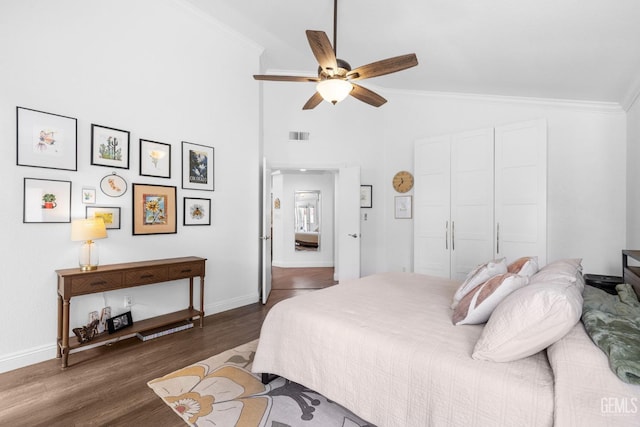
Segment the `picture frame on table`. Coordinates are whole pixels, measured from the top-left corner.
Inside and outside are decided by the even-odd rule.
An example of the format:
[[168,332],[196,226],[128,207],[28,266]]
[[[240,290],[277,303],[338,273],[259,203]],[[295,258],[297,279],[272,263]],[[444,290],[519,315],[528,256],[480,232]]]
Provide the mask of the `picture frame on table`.
[[121,229],[121,207],[99,206],[87,206],[86,209],[85,216],[87,219],[92,218],[97,218],[99,217],[103,219],[106,229]]
[[408,195],[406,196],[395,196],[395,219],[412,219],[412,196]]
[[81,195],[82,203],[85,204],[95,204],[96,202],[96,189],[92,187],[83,187],[81,191]]
[[17,130],[17,165],[66,170],[77,171],[77,122],[76,118],[45,112],[17,106],[16,110]]
[[191,143],[183,141],[182,144],[182,189],[188,189],[214,191],[214,147]]
[[71,223],[71,191],[72,185],[71,181],[54,180],[34,178],[24,178],[23,223]]
[[133,326],[133,323],[131,311],[119,315],[111,317],[112,318],[107,319],[107,326],[109,334],[111,334],[123,329]]
[[360,207],[363,208],[372,208],[372,185],[361,185],[360,188]]
[[168,186],[144,184],[138,184],[134,183],[132,191],[133,203],[133,235],[172,234],[177,232],[177,219],[176,198],[177,190],[175,186]]
[[91,124],[91,165],[101,166],[125,169],[129,169],[130,135],[129,131],[109,127],[95,124]]
[[184,197],[183,225],[186,226],[211,225],[211,199],[201,198]]
[[164,143],[143,139],[140,139],[140,175],[145,176],[165,178],[171,178],[171,145]]

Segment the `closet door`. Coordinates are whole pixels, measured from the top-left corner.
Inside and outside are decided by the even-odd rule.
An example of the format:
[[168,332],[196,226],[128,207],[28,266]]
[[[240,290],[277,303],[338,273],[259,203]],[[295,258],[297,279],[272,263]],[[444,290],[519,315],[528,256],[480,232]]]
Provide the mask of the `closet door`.
[[451,136],[445,136],[428,138],[416,141],[414,152],[414,272],[442,277],[450,277],[450,159],[450,150]]
[[494,133],[493,128],[479,130],[452,135],[451,149],[451,279],[463,280],[474,267],[491,259],[493,255],[494,178]]
[[431,138],[416,141],[414,163],[415,186],[414,191],[414,272],[462,280],[477,265],[491,259],[493,242],[493,128]]
[[545,119],[525,122],[495,128],[495,213],[496,229],[494,253],[496,257],[507,257],[508,262],[523,256],[538,256],[539,265],[544,266],[547,261],[546,210],[547,190],[547,127]]

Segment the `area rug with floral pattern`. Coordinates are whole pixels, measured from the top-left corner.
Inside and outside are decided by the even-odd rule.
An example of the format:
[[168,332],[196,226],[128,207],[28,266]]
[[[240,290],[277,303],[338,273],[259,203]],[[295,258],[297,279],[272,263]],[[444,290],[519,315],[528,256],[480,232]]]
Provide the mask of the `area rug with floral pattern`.
[[305,426],[340,427],[375,427],[355,415],[343,407],[329,400],[312,390],[283,378],[277,378],[266,385],[261,382],[260,377],[250,371],[258,341],[255,340],[207,359],[148,382],[148,386],[190,426],[292,427]]

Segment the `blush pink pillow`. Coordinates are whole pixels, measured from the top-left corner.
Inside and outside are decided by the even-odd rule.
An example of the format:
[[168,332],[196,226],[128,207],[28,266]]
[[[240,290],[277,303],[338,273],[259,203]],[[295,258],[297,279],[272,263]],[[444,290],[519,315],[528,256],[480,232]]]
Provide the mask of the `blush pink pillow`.
[[505,273],[493,277],[472,290],[463,297],[457,306],[454,311],[452,320],[454,325],[475,324],[485,323],[490,318],[491,314],[501,301],[514,291],[525,286],[528,283],[529,277],[511,273]]
[[536,255],[531,257],[522,257],[514,261],[510,264],[507,267],[508,272],[525,276],[530,277],[538,271],[538,259]]
[[490,261],[486,263],[478,265],[477,267],[468,274],[464,282],[458,288],[454,296],[451,308],[455,309],[458,304],[463,297],[477,286],[483,283],[492,277],[497,275],[507,273],[507,268],[506,259],[502,257],[502,259]]

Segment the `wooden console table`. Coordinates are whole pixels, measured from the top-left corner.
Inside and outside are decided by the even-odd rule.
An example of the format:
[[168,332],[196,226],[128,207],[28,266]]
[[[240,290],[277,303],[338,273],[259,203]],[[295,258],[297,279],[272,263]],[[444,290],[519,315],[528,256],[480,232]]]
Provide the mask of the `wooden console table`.
[[[178,258],[155,260],[107,265],[102,265],[95,271],[82,271],[78,268],[57,270],[58,282],[57,286],[58,298],[57,358],[62,358],[62,368],[67,368],[70,350],[84,346],[92,345],[139,332],[169,325],[174,323],[199,317],[201,329],[203,327],[204,309],[204,292],[205,258],[193,257]],[[70,298],[74,296],[103,292],[182,279],[189,279],[189,307],[183,310],[135,322],[132,327],[126,328],[111,334],[105,332],[94,337],[90,342],[80,343],[77,338],[69,335]],[[199,310],[193,308],[193,277],[200,277],[200,306]]]

